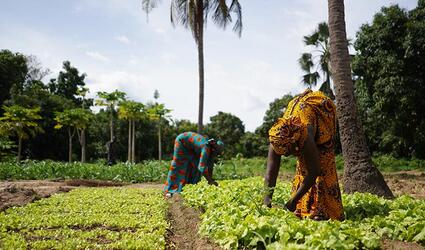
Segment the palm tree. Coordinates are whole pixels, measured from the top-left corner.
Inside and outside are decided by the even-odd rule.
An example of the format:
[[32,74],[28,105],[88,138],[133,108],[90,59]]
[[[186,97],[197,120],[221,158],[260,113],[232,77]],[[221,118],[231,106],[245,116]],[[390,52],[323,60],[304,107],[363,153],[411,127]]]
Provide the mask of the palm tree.
[[110,113],[110,141],[112,141],[114,136],[114,117],[115,109],[118,104],[119,103],[125,100],[126,93],[116,90],[110,93],[106,92],[98,92],[97,95],[98,95],[100,99],[96,100],[96,105],[101,106],[106,106]]
[[78,137],[81,147],[81,161],[83,164],[86,160],[86,149],[85,132],[89,124],[93,117],[91,110],[80,108],[76,108],[74,109],[69,109],[62,112],[56,112],[56,115],[54,119],[57,123],[54,128],[56,129],[60,129],[64,127],[68,127],[68,145],[69,143],[68,152],[68,161],[72,163],[72,145],[73,147],[72,141],[75,134],[77,133]]
[[128,145],[128,162],[130,163],[134,163],[135,161],[135,128],[136,120],[138,120],[144,117],[144,105],[141,103],[133,101],[125,101],[121,103],[118,112],[118,117],[121,119],[128,120],[129,124]]
[[373,165],[366,141],[361,122],[357,114],[356,101],[354,97],[354,88],[351,76],[350,60],[346,35],[344,7],[344,0],[328,0],[329,25],[330,43],[331,66],[337,104],[337,111],[340,128],[340,135],[342,148],[344,159],[344,190],[346,193],[361,192],[368,192],[389,198],[394,197],[392,193],[378,169]]
[[17,162],[19,163],[21,158],[22,150],[22,141],[29,138],[30,135],[34,137],[36,133],[40,133],[44,132],[43,130],[37,122],[37,121],[43,118],[39,115],[40,107],[32,108],[27,108],[17,105],[13,105],[11,106],[3,106],[4,112],[4,116],[0,118],[0,123],[5,123],[0,126],[9,131],[5,132],[9,135],[14,134],[18,137],[18,145]]
[[[242,11],[241,6],[238,0],[230,0],[230,5],[226,4],[226,0],[171,0],[171,6],[170,10],[171,22],[174,26],[176,23],[183,25],[185,28],[190,29],[197,45],[198,49],[199,90],[198,128],[198,133],[201,133],[203,128],[204,81],[204,65],[203,42],[204,26],[207,23],[208,15],[212,14],[212,19],[215,24],[224,29],[232,20],[231,12],[236,16],[236,21],[233,29],[240,37],[242,30]],[[142,8],[148,13],[154,8],[156,7],[160,0],[142,0]]]
[[321,22],[323,23],[319,23],[317,29],[311,34],[307,36],[304,36],[304,42],[306,46],[314,46],[314,50],[309,53],[303,53],[298,61],[302,69],[306,74],[304,75],[302,80],[303,84],[310,87],[315,86],[320,78],[324,80],[319,89],[334,100],[334,95],[331,88],[330,67],[330,59],[329,36],[329,31],[328,26],[326,22]]

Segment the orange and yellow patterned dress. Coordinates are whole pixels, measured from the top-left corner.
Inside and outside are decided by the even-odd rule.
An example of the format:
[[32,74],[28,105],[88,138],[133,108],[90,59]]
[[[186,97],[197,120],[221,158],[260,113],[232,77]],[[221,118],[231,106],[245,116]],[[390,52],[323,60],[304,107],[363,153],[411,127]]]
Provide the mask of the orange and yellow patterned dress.
[[302,150],[307,134],[307,126],[313,128],[315,141],[319,151],[320,173],[313,186],[298,202],[296,207],[295,214],[300,217],[319,218],[343,220],[344,216],[342,204],[341,195],[336,169],[334,147],[334,143],[336,132],[335,106],[331,99],[325,96],[322,92],[307,90],[304,93],[291,100],[284,114],[269,131],[270,142],[274,150],[277,154],[284,154],[288,147],[288,142],[296,144],[295,151],[298,158],[295,177],[292,186],[292,194],[294,195],[302,183],[307,174],[307,170]]

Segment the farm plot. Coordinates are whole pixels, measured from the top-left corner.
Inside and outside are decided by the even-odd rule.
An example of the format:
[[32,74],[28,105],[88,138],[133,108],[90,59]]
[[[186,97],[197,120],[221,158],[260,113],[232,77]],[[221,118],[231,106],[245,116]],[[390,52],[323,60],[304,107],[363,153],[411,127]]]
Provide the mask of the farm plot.
[[368,194],[343,195],[343,201],[346,220],[342,222],[336,221],[326,221],[300,220],[291,213],[280,208],[290,196],[290,184],[281,182],[276,187],[273,201],[276,206],[270,209],[261,206],[263,194],[263,178],[255,177],[242,180],[226,181],[221,181],[219,187],[209,186],[204,182],[198,184],[185,187],[183,195],[188,205],[205,211],[201,216],[200,234],[209,237],[218,244],[227,249],[258,247],[266,247],[270,249],[310,249],[314,248],[323,249],[357,249],[366,248],[370,249],[379,248],[381,243],[384,239],[412,242],[425,245],[425,200],[414,199],[407,196],[401,196],[394,200],[387,200]]
[[79,188],[67,193],[56,194],[49,198],[40,200],[22,207],[14,207],[0,213],[0,249],[100,249],[164,249],[166,244],[164,235],[168,226],[166,219],[168,204],[163,198],[160,190],[156,189],[120,188]]

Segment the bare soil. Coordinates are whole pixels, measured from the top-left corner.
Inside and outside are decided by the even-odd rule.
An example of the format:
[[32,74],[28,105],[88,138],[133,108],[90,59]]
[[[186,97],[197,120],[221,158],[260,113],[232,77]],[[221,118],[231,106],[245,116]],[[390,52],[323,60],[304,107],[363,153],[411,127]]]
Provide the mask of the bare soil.
[[186,207],[183,203],[183,199],[179,194],[175,194],[172,198],[168,198],[169,207],[168,216],[169,221],[171,225],[170,229],[168,230],[167,245],[166,249],[176,249],[199,250],[211,250],[222,249],[216,245],[208,240],[202,237],[198,234],[198,230],[200,222],[199,215],[200,217],[200,212],[190,207]]
[[109,181],[89,180],[70,180],[56,181],[34,180],[30,180],[28,181],[6,181],[0,182],[0,211],[3,211],[10,207],[17,206],[21,206],[39,199],[49,197],[53,194],[63,192],[67,192],[79,186],[90,187],[113,186],[122,186],[123,184]]

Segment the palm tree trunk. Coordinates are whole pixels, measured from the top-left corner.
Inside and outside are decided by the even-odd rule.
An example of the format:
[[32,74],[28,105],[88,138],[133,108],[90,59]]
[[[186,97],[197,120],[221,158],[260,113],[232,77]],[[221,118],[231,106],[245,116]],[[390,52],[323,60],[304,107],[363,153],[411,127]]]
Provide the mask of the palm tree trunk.
[[18,140],[18,147],[17,162],[19,163],[21,159],[22,143],[22,138],[21,136],[17,136],[19,137]]
[[394,196],[388,187],[382,175],[372,162],[361,123],[357,115],[356,102],[354,96],[354,86],[351,78],[350,59],[348,51],[348,43],[346,37],[344,6],[344,0],[328,0],[330,44],[331,66],[337,104],[337,112],[340,129],[340,133],[342,148],[344,159],[344,190],[346,193],[361,192],[367,192],[390,198]]
[[132,124],[131,119],[129,119],[128,138],[128,160],[127,160],[130,164],[131,162],[131,148],[132,142],[131,144],[132,138]]
[[72,140],[73,134],[72,136],[71,128],[68,128],[69,140],[69,145],[68,158],[68,162],[71,163],[72,161]]
[[198,48],[198,56],[199,78],[199,99],[198,122],[198,133],[202,133],[203,127],[203,120],[204,98],[204,65],[203,42],[203,31],[204,19],[203,12],[204,14],[203,7],[203,2],[202,0],[198,0],[197,3],[197,16],[197,21],[196,25],[198,26],[197,42]]
[[85,134],[85,130],[84,128],[81,132],[81,137],[80,141],[81,145],[81,162],[84,163],[86,162],[86,141]]
[[162,158],[162,152],[161,137],[161,118],[160,118],[158,126],[158,158],[161,162]]
[[132,123],[132,148],[131,152],[132,152],[131,162],[134,163],[135,163],[135,121],[133,118]]
[[113,127],[114,129],[113,116],[113,112],[114,110],[112,106],[110,108],[110,141],[114,140],[113,139],[114,134]]

